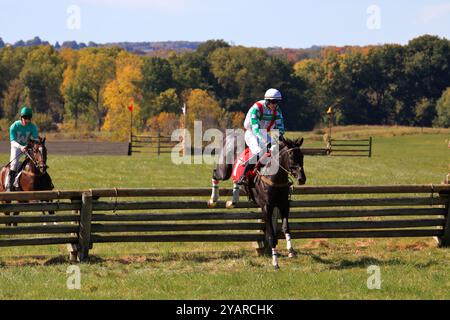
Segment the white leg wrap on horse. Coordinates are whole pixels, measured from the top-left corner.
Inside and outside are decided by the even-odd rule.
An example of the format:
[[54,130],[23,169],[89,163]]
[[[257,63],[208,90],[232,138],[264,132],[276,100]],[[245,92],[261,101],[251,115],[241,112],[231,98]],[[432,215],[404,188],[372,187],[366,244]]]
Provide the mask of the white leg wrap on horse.
[[289,250],[289,251],[293,249],[292,245],[291,236],[290,234],[286,234],[285,236],[286,238],[287,246],[287,250]]
[[273,266],[275,267],[278,266],[278,258],[277,251],[276,249],[272,249]]
[[217,201],[219,200],[219,181],[214,179],[212,179],[212,192],[211,199],[216,202]]
[[234,204],[238,203],[240,194],[240,186],[238,184],[234,183],[233,186],[233,193],[232,200],[233,204]]

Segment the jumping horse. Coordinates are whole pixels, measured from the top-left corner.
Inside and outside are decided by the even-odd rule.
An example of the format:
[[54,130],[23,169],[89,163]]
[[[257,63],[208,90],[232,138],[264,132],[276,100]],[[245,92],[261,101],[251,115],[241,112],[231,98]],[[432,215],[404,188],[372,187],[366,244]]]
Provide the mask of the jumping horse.
[[[276,226],[276,214],[274,217],[274,211],[277,207],[282,219],[282,230],[285,235],[287,243],[287,248],[290,258],[297,256],[292,244],[289,226],[290,196],[292,184],[290,177],[291,176],[301,185],[306,184],[306,176],[304,170],[304,156],[301,150],[304,139],[291,140],[282,138],[280,139],[278,156],[274,155],[270,156],[268,163],[261,168],[257,163],[255,171],[256,174],[253,180],[244,182],[244,188],[250,200],[254,202],[261,208],[265,229],[266,243],[272,248],[272,264],[275,269],[279,269],[277,248],[278,240]],[[213,187],[211,199],[208,202],[208,207],[212,208],[215,207],[219,198],[219,181],[225,181],[231,178],[233,165],[221,161],[213,172]],[[239,187],[235,182],[233,190],[233,200],[226,203],[227,208],[233,208],[239,199]],[[224,158],[231,152],[236,152],[236,148],[225,148],[221,150],[220,158]],[[270,170],[270,166],[278,165],[278,170]]]
[[[48,167],[47,164],[47,149],[45,145],[46,138],[40,138],[37,140],[31,140],[27,146],[25,154],[25,158],[18,171],[18,175],[16,179],[18,180],[18,188],[12,189],[15,191],[38,191],[53,190],[54,187],[50,176],[47,171]],[[10,169],[8,164],[0,169],[0,192],[6,192],[5,184],[6,178],[8,175]],[[49,211],[50,216],[56,213],[53,211]],[[5,215],[9,216],[10,212],[5,212]],[[20,212],[14,212],[14,215],[18,215]],[[10,181],[11,185],[14,185],[14,181]],[[12,224],[16,226],[18,224]]]

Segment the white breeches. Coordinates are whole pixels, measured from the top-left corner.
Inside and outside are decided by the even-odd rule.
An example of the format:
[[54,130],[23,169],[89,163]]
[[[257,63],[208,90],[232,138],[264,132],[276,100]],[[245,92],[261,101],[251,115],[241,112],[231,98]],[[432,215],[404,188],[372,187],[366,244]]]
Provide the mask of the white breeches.
[[263,149],[266,147],[266,146],[264,141],[260,140],[251,130],[246,130],[245,135],[245,140],[253,155],[259,154],[263,151],[268,151]]
[[19,166],[19,161],[22,153],[20,149],[15,146],[11,145],[10,160],[11,161],[10,166],[10,170],[17,171]]

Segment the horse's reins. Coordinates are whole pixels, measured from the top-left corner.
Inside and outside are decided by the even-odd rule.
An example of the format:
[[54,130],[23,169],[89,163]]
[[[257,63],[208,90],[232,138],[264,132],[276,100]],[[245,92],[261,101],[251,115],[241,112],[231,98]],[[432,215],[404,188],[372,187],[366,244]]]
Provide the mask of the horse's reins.
[[[21,152],[24,154],[28,157],[37,169],[39,169],[39,165],[38,164],[34,159],[28,152],[29,151]],[[23,172],[23,173],[30,175],[30,172],[24,171]],[[47,168],[49,167],[47,166],[46,166]],[[33,174],[35,175],[34,172]],[[17,157],[16,158],[17,160]]]
[[[291,177],[295,179],[295,178],[292,173],[281,165],[279,161],[275,160],[272,156],[272,161],[277,161],[280,168],[284,170],[287,173],[289,181],[287,183],[283,184],[277,184],[273,182],[265,176],[260,173],[259,170],[256,170],[256,174],[260,177],[263,182],[272,187],[276,188],[280,188],[289,187],[293,185],[293,181],[292,181]],[[294,150],[301,149],[300,147],[296,147],[280,152],[280,156],[286,152],[290,152]]]

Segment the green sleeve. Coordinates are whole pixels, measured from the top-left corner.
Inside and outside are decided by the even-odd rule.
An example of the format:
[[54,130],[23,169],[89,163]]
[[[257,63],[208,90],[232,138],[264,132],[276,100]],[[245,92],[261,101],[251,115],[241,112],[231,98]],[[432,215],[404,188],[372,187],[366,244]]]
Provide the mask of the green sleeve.
[[261,117],[261,115],[258,107],[256,105],[252,107],[251,112],[251,118],[252,130],[255,135],[260,138],[262,138],[260,132],[260,126],[259,121]]
[[10,141],[15,141],[15,139],[16,133],[15,135],[16,127],[16,122],[14,122],[10,127]]
[[276,128],[279,130],[280,134],[280,135],[284,135],[286,130],[285,131],[284,120],[283,115],[280,108],[278,106],[277,110],[277,114],[275,124],[276,124]]

